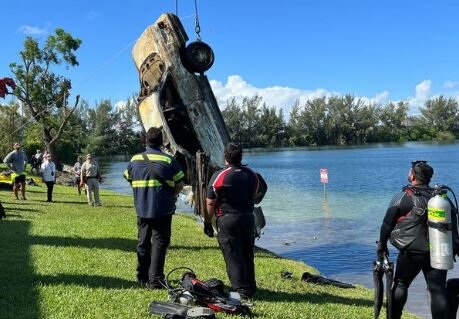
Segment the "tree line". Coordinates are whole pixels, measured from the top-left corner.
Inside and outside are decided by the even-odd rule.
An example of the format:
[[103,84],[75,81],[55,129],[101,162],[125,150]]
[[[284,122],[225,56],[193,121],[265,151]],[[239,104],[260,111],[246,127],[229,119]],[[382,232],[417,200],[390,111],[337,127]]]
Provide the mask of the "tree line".
[[[56,161],[69,164],[74,163],[77,155],[92,153],[98,157],[105,157],[115,155],[130,155],[144,150],[144,130],[140,123],[136,104],[133,99],[128,99],[127,105],[116,109],[110,100],[102,100],[91,106],[84,99],[70,117],[62,133],[53,145],[54,156]],[[14,142],[21,142],[29,158],[38,150],[42,151],[46,149],[43,137],[43,130],[40,124],[34,121],[27,112],[23,112],[18,102],[14,101],[7,104],[0,104],[0,129],[4,132],[0,144],[0,157],[4,157],[11,150]]]
[[229,132],[233,141],[245,147],[281,147],[335,145],[350,145],[380,142],[397,142],[427,140],[453,140],[459,138],[459,102],[455,99],[441,96],[428,100],[420,110],[420,115],[408,115],[408,104],[404,102],[390,102],[383,106],[367,102],[351,95],[311,99],[302,104],[296,102],[291,109],[288,120],[285,120],[283,111],[274,106],[267,106],[259,96],[245,98],[238,103],[235,98],[230,99],[222,113]]

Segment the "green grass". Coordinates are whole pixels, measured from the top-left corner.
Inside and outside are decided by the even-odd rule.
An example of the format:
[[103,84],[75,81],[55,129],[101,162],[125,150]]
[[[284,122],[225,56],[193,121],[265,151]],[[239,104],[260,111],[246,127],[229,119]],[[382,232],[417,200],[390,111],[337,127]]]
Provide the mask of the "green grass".
[[[54,203],[46,203],[46,186],[37,187],[27,186],[27,201],[15,201],[10,190],[0,190],[0,198],[7,211],[8,219],[0,221],[0,318],[154,318],[148,314],[148,304],[153,301],[167,301],[167,291],[151,291],[139,288],[135,281],[136,255],[136,219],[131,196],[125,196],[106,191],[101,192],[102,207],[88,207],[84,195],[77,195],[76,188],[55,186]],[[373,291],[362,287],[354,289],[342,289],[310,284],[300,281],[303,271],[315,271],[305,264],[282,258],[263,250],[258,250],[256,254],[256,273],[259,289],[253,310],[257,318],[372,318]],[[180,265],[193,268],[201,279],[216,277],[228,284],[223,259],[215,239],[207,238],[192,216],[178,215],[174,216],[172,242],[166,259],[166,272]],[[294,275],[292,279],[281,279],[281,271],[291,271]],[[219,313],[218,318],[230,317]],[[417,318],[406,314],[405,318]]]

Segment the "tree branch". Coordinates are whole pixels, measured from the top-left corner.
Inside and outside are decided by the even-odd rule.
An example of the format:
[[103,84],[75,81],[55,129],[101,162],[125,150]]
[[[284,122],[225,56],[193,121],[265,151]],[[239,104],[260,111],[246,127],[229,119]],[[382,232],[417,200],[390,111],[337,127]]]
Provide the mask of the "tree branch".
[[61,123],[57,132],[54,136],[50,142],[50,144],[54,144],[60,137],[62,133],[64,128],[70,117],[74,112],[76,109],[78,105],[80,97],[80,95],[77,95],[76,98],[74,106],[71,108],[69,113],[65,115],[63,120]]

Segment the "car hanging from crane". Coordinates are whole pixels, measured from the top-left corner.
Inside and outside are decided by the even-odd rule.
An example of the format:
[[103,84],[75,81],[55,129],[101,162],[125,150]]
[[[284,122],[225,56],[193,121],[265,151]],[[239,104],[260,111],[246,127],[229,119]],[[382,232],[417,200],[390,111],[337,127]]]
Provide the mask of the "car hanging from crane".
[[188,37],[179,18],[175,14],[165,13],[158,18],[155,23],[147,27],[135,44],[132,50],[132,55],[139,74],[140,86],[140,92],[138,97],[140,118],[146,131],[151,127],[162,128],[164,139],[162,150],[176,157],[186,176],[186,183],[191,186],[193,202],[196,213],[202,215],[205,209],[206,185],[213,172],[224,165],[223,153],[225,145],[229,142],[230,138],[221,113],[205,72],[211,67],[214,61],[214,55],[212,49],[200,39],[198,24],[197,29],[198,39],[187,45]]

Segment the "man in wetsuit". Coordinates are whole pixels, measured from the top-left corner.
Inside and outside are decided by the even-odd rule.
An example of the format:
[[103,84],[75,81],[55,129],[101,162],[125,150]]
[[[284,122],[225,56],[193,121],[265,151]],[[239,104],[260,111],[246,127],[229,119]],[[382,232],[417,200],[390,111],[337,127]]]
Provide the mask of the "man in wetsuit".
[[255,295],[256,289],[254,262],[254,217],[253,212],[255,195],[258,189],[258,178],[255,172],[241,164],[242,156],[242,149],[234,143],[229,143],[225,148],[224,155],[226,167],[214,173],[209,182],[207,194],[207,213],[204,217],[204,231],[209,237],[213,237],[213,230],[211,224],[212,217],[217,215],[218,240],[226,265],[227,274],[231,283],[232,289],[240,293],[242,298],[250,298]]
[[[385,216],[381,227],[377,253],[381,257],[388,254],[387,243],[390,237],[391,242],[399,251],[396,266],[396,270],[392,289],[393,299],[391,315],[392,319],[401,319],[403,308],[407,300],[409,286],[422,269],[431,297],[431,311],[433,319],[445,319],[447,315],[447,298],[445,286],[447,274],[447,270],[433,269],[430,264],[430,257],[427,218],[427,203],[433,195],[433,190],[429,185],[434,172],[433,168],[424,161],[414,161],[408,175],[409,185],[404,187],[402,191],[393,197]],[[458,245],[457,227],[453,227],[454,250],[456,254]],[[452,205],[452,224],[457,226],[457,218]]]

